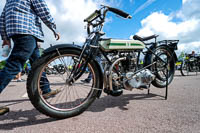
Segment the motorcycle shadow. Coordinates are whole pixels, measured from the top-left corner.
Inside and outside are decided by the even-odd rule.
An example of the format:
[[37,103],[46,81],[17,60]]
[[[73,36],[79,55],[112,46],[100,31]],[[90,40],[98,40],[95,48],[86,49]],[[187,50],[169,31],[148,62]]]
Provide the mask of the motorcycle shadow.
[[129,101],[136,100],[165,100],[165,97],[163,96],[151,93],[147,94],[124,94],[118,97],[113,97],[108,95],[106,96],[101,97],[100,99],[96,99],[94,103],[89,107],[88,111],[95,112],[101,112],[108,108],[113,108],[117,107],[122,110],[128,110],[127,105],[131,102]]

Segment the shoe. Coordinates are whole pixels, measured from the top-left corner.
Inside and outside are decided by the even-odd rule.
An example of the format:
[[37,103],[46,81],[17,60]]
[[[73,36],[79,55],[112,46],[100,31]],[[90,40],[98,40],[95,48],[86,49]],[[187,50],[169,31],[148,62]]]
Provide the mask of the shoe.
[[62,91],[59,89],[55,89],[57,90],[52,90],[49,92],[45,94],[43,94],[43,98],[46,99],[51,98],[49,97],[54,97],[56,95],[60,92]]
[[90,83],[90,80],[86,79],[85,80],[81,80],[81,82],[86,83]]
[[0,107],[0,115],[3,115],[9,112],[9,108],[4,106],[5,107]]
[[18,79],[17,82],[23,82],[25,80],[21,79]]

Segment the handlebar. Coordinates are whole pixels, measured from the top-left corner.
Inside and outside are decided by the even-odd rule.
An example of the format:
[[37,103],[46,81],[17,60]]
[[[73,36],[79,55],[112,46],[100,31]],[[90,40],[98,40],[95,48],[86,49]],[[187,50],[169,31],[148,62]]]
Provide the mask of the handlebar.
[[[99,10],[95,10],[95,12],[94,12],[89,16],[85,19],[84,18],[84,22],[89,22],[89,23],[98,18],[99,17],[101,17],[101,15],[104,15],[104,18],[108,10],[109,11],[110,11],[124,18],[130,19],[133,17],[131,15],[119,9],[103,5],[100,6],[104,7]],[[106,10],[104,10],[104,13],[101,12],[102,9],[105,9],[106,8]]]
[[112,12],[124,18],[130,19],[132,18],[131,15],[130,15],[127,13],[123,11],[116,8],[111,7],[107,6],[101,5],[103,7],[98,10],[96,10],[85,19],[84,18],[84,22],[85,22],[89,23],[87,25],[87,30],[88,34],[94,33],[90,31],[92,30],[90,29],[94,30],[93,29],[97,30],[94,32],[99,31],[101,31],[104,23],[105,21],[106,15],[108,11]]
[[109,9],[108,10],[124,18],[131,19],[132,17],[132,16],[125,12],[116,8],[105,6]]

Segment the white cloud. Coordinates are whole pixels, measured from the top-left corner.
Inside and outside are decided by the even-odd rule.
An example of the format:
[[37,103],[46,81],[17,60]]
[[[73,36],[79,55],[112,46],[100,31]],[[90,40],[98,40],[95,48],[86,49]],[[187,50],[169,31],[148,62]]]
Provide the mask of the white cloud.
[[[164,13],[160,12],[155,12],[151,14],[147,17],[142,20],[141,25],[142,23],[142,28],[135,34],[138,34],[142,36],[146,36],[154,34],[156,34],[160,35],[158,39],[179,39],[180,41],[178,46],[179,50],[180,51],[184,51],[182,50],[189,52],[193,50],[200,52],[200,37],[199,39],[200,31],[200,14],[199,16],[200,11],[199,8],[195,8],[200,6],[200,2],[196,2],[199,0],[187,0],[183,1],[183,6],[181,10],[177,12],[173,12],[173,13],[169,15],[165,15]],[[175,18],[176,20],[178,16],[180,20],[181,21],[174,21]],[[189,10],[190,8],[190,12],[186,12]]]
[[[91,0],[67,0],[69,1],[63,0],[57,0],[56,2],[52,0],[47,2],[50,9],[52,15],[56,22],[58,31],[60,32],[61,36],[61,37],[60,41],[56,42],[55,41],[55,40],[52,33],[50,33],[51,31],[46,27],[44,28],[46,44],[55,43],[71,43],[73,42],[80,43],[84,41],[84,38],[86,34],[86,30],[84,29],[84,25],[85,25],[83,21],[85,18],[95,10],[97,9],[97,3],[96,3]],[[48,46],[49,45],[45,46],[48,47]],[[58,3],[60,4],[55,4]]]
[[182,2],[183,4],[189,0],[182,0]]
[[182,23],[177,23],[172,21],[172,17],[166,15],[160,12],[155,12],[148,16],[147,18],[143,19],[141,23],[143,28],[137,33],[140,35],[149,35],[153,33],[157,33],[157,34],[161,35],[166,38],[177,38],[177,37],[186,35],[186,34],[191,32],[195,30],[199,23],[199,20],[193,19],[181,22]]
[[179,54],[182,50],[183,51],[187,53],[191,53],[191,51],[196,51],[196,53],[200,53],[200,41],[196,41],[198,42],[183,43],[179,44],[178,48],[179,50]]

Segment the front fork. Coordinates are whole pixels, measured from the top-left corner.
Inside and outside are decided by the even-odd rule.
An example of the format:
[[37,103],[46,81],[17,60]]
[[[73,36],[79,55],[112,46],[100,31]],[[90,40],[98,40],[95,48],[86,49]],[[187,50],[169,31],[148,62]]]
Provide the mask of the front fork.
[[[74,66],[71,73],[70,74],[69,79],[66,80],[66,83],[68,83],[68,85],[72,85],[75,81],[81,77],[84,73],[85,72],[89,62],[92,58],[92,53],[93,53],[91,49],[87,47],[89,47],[88,45],[84,45],[82,49],[82,51],[79,57],[78,59],[77,57],[77,61]],[[83,58],[83,56],[86,60],[84,62]],[[85,56],[87,57],[84,57]]]

